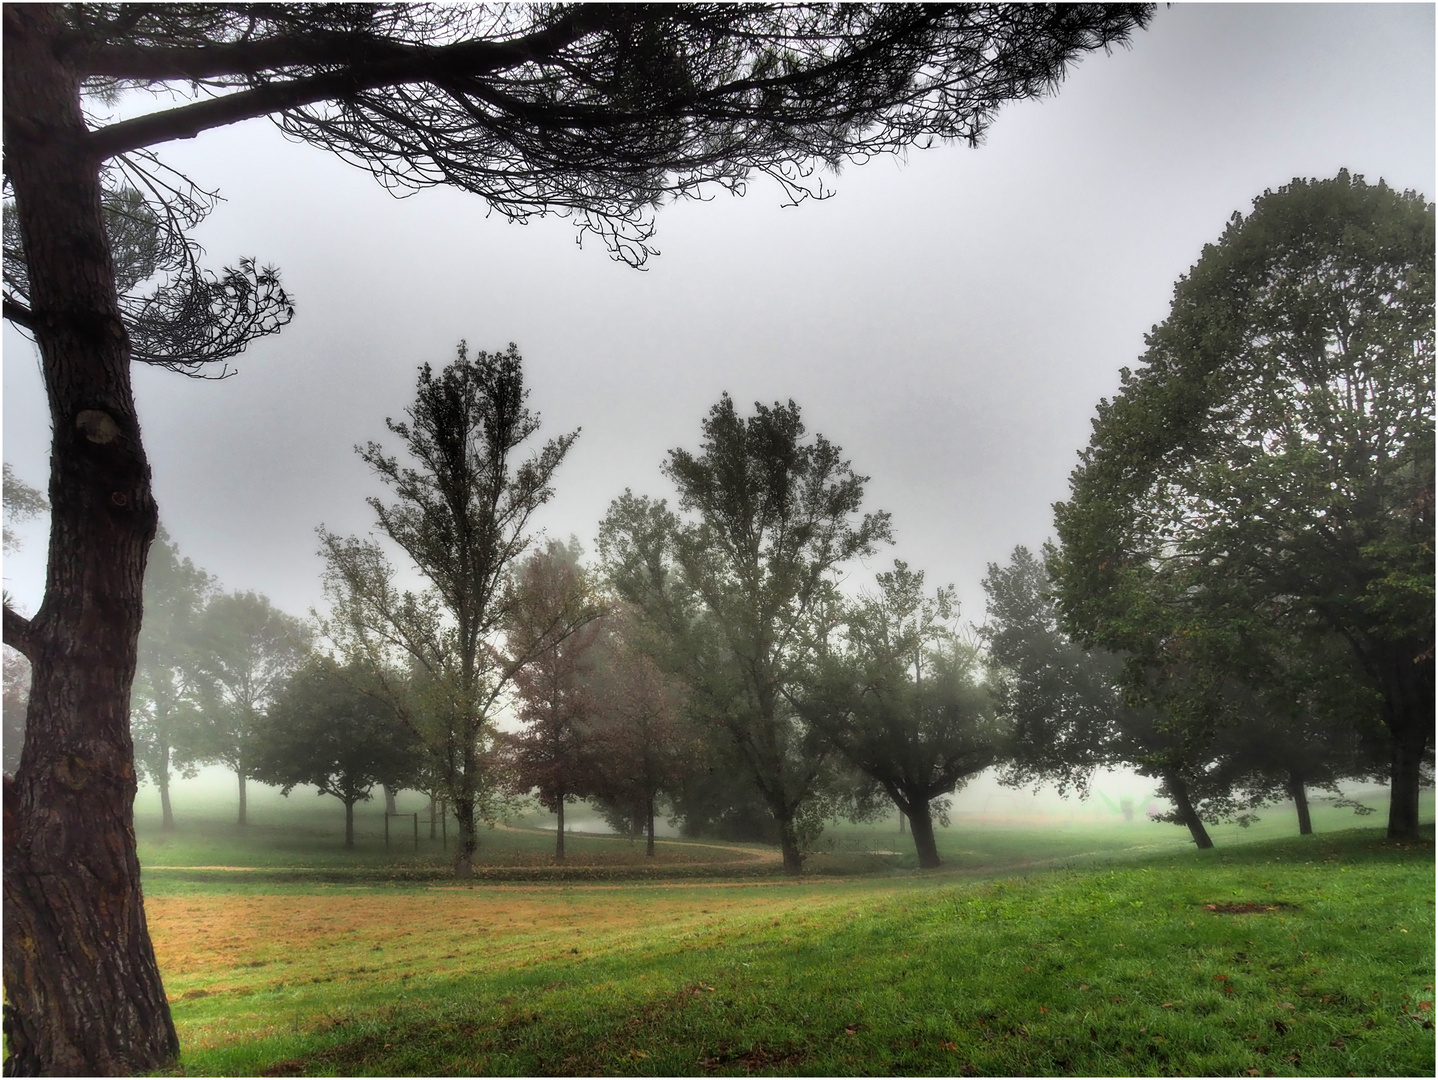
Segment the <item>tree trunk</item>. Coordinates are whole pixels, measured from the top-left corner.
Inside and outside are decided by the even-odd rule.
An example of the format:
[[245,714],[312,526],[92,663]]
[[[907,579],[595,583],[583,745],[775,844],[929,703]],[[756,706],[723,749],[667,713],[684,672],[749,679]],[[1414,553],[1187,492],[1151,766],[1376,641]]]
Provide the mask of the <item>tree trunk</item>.
[[937,850],[930,809],[927,799],[911,800],[912,811],[908,816],[920,867],[930,869],[942,865]]
[[779,820],[781,849],[783,858],[783,865],[785,872],[791,875],[801,875],[803,868],[803,855],[793,823],[792,816]]
[[1420,766],[1423,756],[1422,740],[1404,740],[1394,736],[1391,740],[1391,771],[1390,802],[1387,835],[1390,839],[1416,839],[1419,835],[1419,816]]
[[1165,776],[1166,784],[1173,798],[1182,823],[1187,826],[1198,849],[1211,849],[1214,845],[1192,803],[1186,783],[1175,772]]
[[49,5],[4,6],[5,167],[29,267],[33,323],[52,420],[51,531],[44,600],[32,621],[6,611],[4,635],[34,666],[26,739],[14,781],[5,783],[3,900],[6,1073],[91,1075],[154,1072],[173,1064],[179,1049],[145,923],[133,824],[136,783],[127,715],[141,618],[143,572],[157,517],[130,382],[128,341],[120,316],[101,209],[98,163],[87,155],[77,76],[63,62],[58,11]]
[[654,798],[650,796],[647,803],[647,836],[646,857],[653,858],[655,854],[655,821]]
[[160,795],[162,812],[162,831],[170,832],[175,829],[170,794],[169,771],[165,769],[159,773],[156,777]]
[[385,805],[385,813],[392,816],[397,814],[396,792],[387,784],[382,786]]
[[478,845],[476,832],[475,811],[475,800],[471,797],[454,799],[454,810],[458,827],[458,840],[454,866],[455,877],[462,879],[473,878],[474,868],[474,858]]
[[561,796],[558,801],[556,813],[557,817],[557,823],[555,857],[556,862],[564,863],[565,855],[564,812],[565,799]]
[[898,824],[898,830],[900,835],[904,835],[906,831],[906,816],[903,810],[899,808],[898,815],[899,819]]
[[1313,831],[1311,820],[1309,803],[1306,796],[1306,790],[1303,777],[1298,772],[1290,770],[1288,781],[1288,792],[1295,805],[1299,826],[1300,835],[1311,835]]
[[344,804],[345,808],[345,847],[352,850],[355,846],[354,831],[354,810],[355,800],[346,800]]
[[432,842],[437,836],[437,801],[432,792],[429,796],[428,810],[429,814],[429,838]]
[[237,768],[238,790],[238,825],[247,826],[247,798],[246,775],[242,768]]

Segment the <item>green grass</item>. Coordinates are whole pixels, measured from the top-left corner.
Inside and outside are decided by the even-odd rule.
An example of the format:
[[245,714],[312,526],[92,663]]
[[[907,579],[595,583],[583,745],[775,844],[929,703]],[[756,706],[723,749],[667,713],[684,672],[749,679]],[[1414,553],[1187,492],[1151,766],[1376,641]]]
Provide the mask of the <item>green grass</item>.
[[[762,876],[760,853],[739,848],[728,868],[704,855],[708,880],[686,880],[682,861],[663,880],[480,884],[464,888],[406,875],[372,849],[350,856],[291,823],[290,846],[261,863],[265,817],[245,832],[193,821],[162,848],[142,817],[142,851],[148,864],[266,866],[263,872],[145,871],[150,921],[190,1074],[865,1074],[1032,1075],[1036,1074],[1433,1075],[1434,847],[1386,842],[1378,829],[1351,829],[1352,816],[1320,808],[1315,837],[1286,837],[1293,825],[1279,812],[1249,831],[1215,829],[1216,851],[1195,852],[1180,829],[1146,823],[1007,828],[960,819],[940,836],[948,870],[926,874],[906,869],[908,839],[890,828],[841,829],[802,882]],[[548,848],[552,833],[496,830],[484,850],[515,867]],[[593,843],[595,866],[628,849],[625,841],[575,837],[574,848]],[[1224,913],[1223,904],[1254,904],[1251,913]]]

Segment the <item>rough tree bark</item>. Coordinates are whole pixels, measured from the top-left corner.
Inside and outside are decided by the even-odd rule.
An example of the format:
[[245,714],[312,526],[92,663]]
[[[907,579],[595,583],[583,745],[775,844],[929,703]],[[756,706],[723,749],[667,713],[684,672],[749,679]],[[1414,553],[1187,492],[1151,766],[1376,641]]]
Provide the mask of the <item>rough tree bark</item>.
[[76,74],[58,47],[60,12],[51,6],[4,5],[4,114],[7,170],[30,272],[32,321],[52,416],[51,535],[44,601],[31,621],[5,611],[4,639],[30,659],[34,671],[22,760],[4,795],[3,971],[8,1072],[20,1074],[113,1074],[155,1071],[174,1062],[179,1050],[145,921],[131,815],[136,784],[128,722],[129,690],[136,666],[146,556],[158,521],[130,383],[128,338],[120,316],[101,204],[98,163],[88,148]]
[[1187,785],[1177,773],[1167,773],[1165,777],[1166,786],[1173,798],[1180,820],[1189,830],[1198,849],[1211,849],[1214,845],[1191,800]]

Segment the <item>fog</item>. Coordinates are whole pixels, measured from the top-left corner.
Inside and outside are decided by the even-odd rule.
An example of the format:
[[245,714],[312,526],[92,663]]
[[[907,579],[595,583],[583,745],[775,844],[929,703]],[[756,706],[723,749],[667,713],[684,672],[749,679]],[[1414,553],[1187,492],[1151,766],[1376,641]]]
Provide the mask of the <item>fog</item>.
[[[591,545],[597,521],[621,490],[670,495],[658,469],[670,447],[697,445],[699,420],[725,390],[741,404],[792,398],[869,480],[867,506],[892,512],[898,544],[851,574],[856,585],[897,555],[958,588],[966,619],[981,620],[983,569],[1019,544],[1042,544],[1097,402],[1141,352],[1145,330],[1164,317],[1173,284],[1235,211],[1295,176],[1332,176],[1341,166],[1398,187],[1434,193],[1434,9],[1429,5],[1164,7],[1129,49],[1085,59],[1052,99],[1005,107],[981,148],[944,147],[843,171],[833,200],[783,210],[777,191],[757,183],[746,198],[667,206],[659,215],[661,255],[642,273],[614,263],[598,245],[576,248],[574,227],[557,219],[516,227],[490,215],[478,200],[446,190],[394,201],[366,175],[255,122],[161,148],[166,160],[227,198],[199,233],[214,267],[248,254],[278,265],[299,312],[290,328],[249,348],[234,379],[205,383],[142,367],[136,391],[164,523],[183,551],[230,589],[256,589],[296,615],[321,602],[314,527],[362,533],[371,523],[363,498],[379,488],[352,450],[408,404],[419,362],[446,363],[461,337],[482,350],[517,342],[548,435],[583,427],[541,525]],[[32,346],[8,326],[4,338],[4,454],[23,480],[44,488],[49,427]],[[46,541],[38,522],[4,569],[6,588],[31,612],[40,601]]]

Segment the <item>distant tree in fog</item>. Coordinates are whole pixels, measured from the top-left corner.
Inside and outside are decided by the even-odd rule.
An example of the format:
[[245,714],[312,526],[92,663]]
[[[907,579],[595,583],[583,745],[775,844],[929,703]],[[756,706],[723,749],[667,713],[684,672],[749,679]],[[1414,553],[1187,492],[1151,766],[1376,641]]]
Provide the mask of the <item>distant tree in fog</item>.
[[198,717],[182,753],[194,760],[221,763],[235,772],[238,784],[238,824],[247,824],[246,784],[258,755],[257,730],[262,717],[304,659],[312,634],[307,624],[273,607],[267,598],[253,592],[217,594],[206,604],[200,616],[195,638]]
[[816,648],[813,674],[798,697],[806,719],[858,770],[880,784],[909,820],[920,866],[939,866],[931,806],[996,760],[1006,743],[1007,725],[995,715],[976,651],[958,640],[951,623],[958,613],[951,586],[925,596],[922,574],[896,559],[893,570],[877,574],[879,592],[847,605],[842,632],[829,648]]
[[355,666],[344,669],[328,657],[316,656],[290,678],[255,724],[248,767],[253,778],[279,787],[287,797],[296,786],[309,785],[340,800],[345,808],[345,847],[354,847],[354,805],[371,798],[372,787],[387,784],[396,787],[411,780],[417,770],[420,748],[414,732],[400,721],[394,709],[366,684],[374,683],[371,674]]
[[592,676],[594,708],[584,751],[589,795],[619,831],[645,833],[647,856],[654,856],[656,807],[661,795],[675,796],[700,766],[704,745],[694,721],[684,712],[684,684],[663,672],[657,663],[637,646],[634,618],[627,614],[609,619],[596,650],[598,657]]
[[177,546],[160,525],[148,558],[144,593],[145,611],[138,648],[137,670],[131,696],[131,727],[137,775],[155,784],[161,797],[162,830],[175,828],[170,795],[171,770],[177,766],[183,775],[194,776],[195,762],[185,751],[195,746],[195,725],[199,722],[198,635],[202,610],[216,587],[213,578],[180,554]]
[[18,765],[24,741],[25,725],[25,714],[28,701],[31,672],[29,663],[21,653],[6,646],[3,650],[3,768],[6,776],[13,776]]
[[519,568],[513,578],[513,601],[506,627],[506,642],[510,655],[529,657],[513,674],[517,716],[524,728],[506,738],[512,758],[517,792],[535,792],[542,807],[557,816],[555,859],[565,859],[564,812],[566,803],[587,794],[591,785],[585,769],[597,708],[594,681],[595,647],[603,632],[601,618],[606,609],[580,559],[579,545],[551,541],[545,550],[532,554]]

